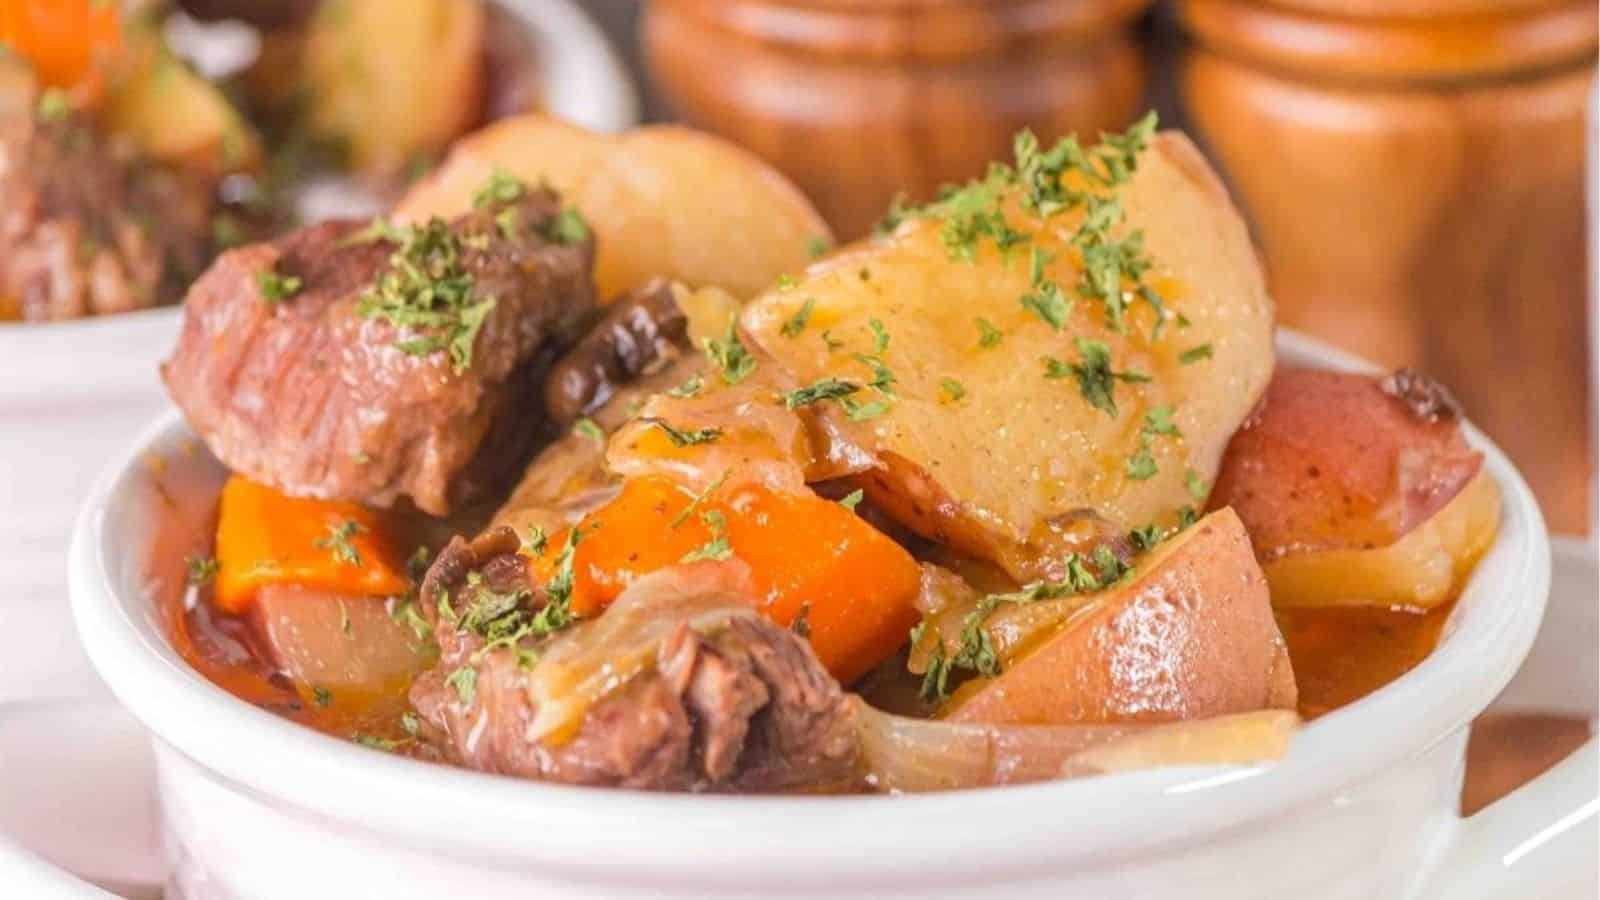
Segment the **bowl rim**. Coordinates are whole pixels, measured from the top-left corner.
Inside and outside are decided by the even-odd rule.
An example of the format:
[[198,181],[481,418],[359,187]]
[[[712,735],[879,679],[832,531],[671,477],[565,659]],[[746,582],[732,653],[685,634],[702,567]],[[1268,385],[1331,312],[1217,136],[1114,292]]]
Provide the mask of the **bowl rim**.
[[[1457,735],[1495,697],[1521,664],[1540,624],[1551,574],[1549,537],[1531,492],[1501,451],[1468,423],[1465,430],[1503,492],[1501,531],[1471,577],[1435,651],[1411,672],[1358,702],[1306,725],[1283,760],[1265,767],[1175,768],[1057,782],[898,797],[850,796],[821,797],[689,795],[554,785],[492,775],[380,753],[318,732],[240,701],[181,663],[149,616],[136,615],[144,597],[123,596],[114,578],[120,536],[105,528],[113,505],[124,502],[148,455],[188,434],[175,411],[154,422],[108,466],[82,509],[74,531],[69,568],[73,613],[88,656],[117,697],[157,738],[241,791],[298,816],[343,824],[430,852],[495,859],[601,879],[625,858],[633,872],[711,884],[755,867],[786,884],[906,884],[902,879],[937,872],[950,884],[989,882],[1069,861],[1091,869],[1182,844],[1187,849],[1313,806]],[[1280,329],[1279,362],[1369,372],[1375,367],[1313,340]],[[593,834],[613,835],[612,854],[595,855]],[[725,872],[707,868],[712,860],[737,861]],[[971,865],[977,847],[983,848],[983,866]]]

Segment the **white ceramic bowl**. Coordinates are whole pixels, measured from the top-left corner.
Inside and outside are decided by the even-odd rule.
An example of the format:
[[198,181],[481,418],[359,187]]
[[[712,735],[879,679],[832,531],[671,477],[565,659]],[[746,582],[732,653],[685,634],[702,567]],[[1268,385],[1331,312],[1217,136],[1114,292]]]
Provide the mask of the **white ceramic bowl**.
[[[0,679],[0,701],[103,691],[75,640],[66,606],[63,558],[73,517],[110,450],[168,406],[156,369],[177,338],[178,309],[168,308],[80,321],[46,324],[0,324],[0,549],[0,654],[7,677]],[[549,112],[598,131],[622,130],[637,120],[637,98],[624,68],[600,32],[571,0],[495,0],[527,22],[536,39]]]
[[[220,474],[175,416],[167,416],[118,457],[84,508],[74,536],[70,570],[74,612],[88,655],[119,698],[154,734],[173,895],[181,897],[715,897],[827,895],[831,898],[980,896],[1252,898],[1402,898],[1446,891],[1437,877],[1458,878],[1448,896],[1501,896],[1509,878],[1522,889],[1590,876],[1573,861],[1593,862],[1595,744],[1526,788],[1468,821],[1455,814],[1468,724],[1512,678],[1535,636],[1550,580],[1550,551],[1538,509],[1522,480],[1495,447],[1471,430],[1506,498],[1501,531],[1451,616],[1439,648],[1411,674],[1305,728],[1284,760],[1266,768],[1174,769],[1018,787],[907,797],[719,797],[571,788],[490,776],[379,753],[295,725],[233,698],[189,669],[170,646],[151,609],[159,591],[179,589],[174,546],[201,539]],[[1288,335],[1280,341],[1285,362],[1354,367],[1349,357]]]

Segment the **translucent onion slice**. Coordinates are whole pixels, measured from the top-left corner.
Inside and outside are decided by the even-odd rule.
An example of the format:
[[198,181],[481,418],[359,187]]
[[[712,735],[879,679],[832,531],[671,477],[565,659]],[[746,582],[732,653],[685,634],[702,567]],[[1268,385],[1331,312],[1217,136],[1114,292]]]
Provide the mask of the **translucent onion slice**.
[[658,645],[685,621],[692,629],[703,632],[719,628],[735,615],[755,616],[747,566],[737,561],[699,563],[662,569],[638,579],[602,615],[579,624],[562,633],[546,647],[527,678],[527,688],[536,714],[528,726],[527,739],[557,743],[577,732],[590,706],[630,679],[655,667]]
[[1500,515],[1501,498],[1496,484],[1486,471],[1482,470],[1437,513],[1388,546],[1371,549],[1315,551],[1290,555],[1263,565],[1275,607],[1307,607],[1360,604],[1430,608],[1448,599],[1495,537]]
[[1170,724],[1092,724],[1063,726],[960,724],[895,716],[876,709],[854,697],[865,782],[881,792],[906,793],[994,786],[1179,765],[1248,765],[1281,758],[1300,721],[1292,711],[1266,710]]
[[1060,769],[1060,776],[1066,778],[1169,766],[1192,765],[1250,765],[1279,759],[1284,755],[1300,724],[1299,716],[1288,710],[1262,710],[1165,725],[1093,746],[1067,759]]
[[1090,747],[1151,729],[1148,725],[1006,726],[952,723],[890,715],[854,697],[865,782],[879,791],[895,793],[946,790],[1031,782],[1056,778],[1069,758]]

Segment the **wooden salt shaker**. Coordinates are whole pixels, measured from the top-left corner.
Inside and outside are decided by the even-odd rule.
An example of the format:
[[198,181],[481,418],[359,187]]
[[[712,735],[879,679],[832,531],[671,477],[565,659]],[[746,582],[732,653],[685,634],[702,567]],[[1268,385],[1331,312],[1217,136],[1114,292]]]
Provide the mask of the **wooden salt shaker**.
[[881,217],[895,194],[904,189],[912,202],[931,199],[939,185],[980,174],[990,160],[1010,158],[1012,133],[1027,125],[1046,141],[1073,130],[1088,137],[1124,127],[1140,114],[1146,67],[1130,25],[1149,0],[656,0],[647,8],[643,31],[649,66],[668,103],[688,122],[729,137],[774,163],[806,190],[842,239],[859,236]]
[[1588,379],[1584,194],[1585,107],[1595,72],[1597,29],[1593,0],[1199,0],[1185,0],[1180,11],[1194,42],[1180,76],[1188,115],[1239,194],[1263,247],[1282,322],[1318,334],[1389,365],[1416,364],[1453,387],[1471,417],[1512,455],[1538,495],[1553,529],[1580,532],[1588,527],[1588,485],[1594,458],[1589,421],[1596,411]]

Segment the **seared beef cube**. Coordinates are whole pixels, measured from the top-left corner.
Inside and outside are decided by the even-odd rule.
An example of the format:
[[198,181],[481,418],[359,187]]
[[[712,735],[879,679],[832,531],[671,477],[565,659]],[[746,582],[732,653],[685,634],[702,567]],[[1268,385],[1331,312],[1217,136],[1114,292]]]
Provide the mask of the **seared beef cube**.
[[189,290],[179,344],[162,369],[170,394],[215,455],[234,471],[289,494],[386,506],[407,495],[424,511],[440,515],[502,486],[521,470],[542,427],[541,376],[559,349],[573,340],[594,306],[590,272],[594,250],[586,228],[551,192],[518,189],[450,223],[435,220],[417,228],[335,221],[225,253]]
[[0,322],[10,318],[50,321],[140,309],[175,301],[191,278],[199,272],[210,251],[211,185],[203,179],[135,161],[132,149],[94,131],[86,121],[60,104],[35,101],[27,114],[0,115]]
[[[665,570],[643,577],[595,620],[573,623],[543,613],[556,598],[548,586],[530,585],[514,532],[500,527],[469,543],[458,538],[438,557],[420,591],[425,615],[433,621],[441,650],[439,665],[416,680],[410,699],[449,758],[469,768],[545,781],[664,790],[768,791],[852,783],[858,759],[853,714],[847,695],[819,663],[806,640],[758,615],[743,564],[707,562]],[[595,683],[583,676],[589,668],[600,673],[604,689],[574,705],[573,719],[552,723],[540,697],[556,704],[572,703],[570,696],[549,696],[551,683],[580,694]]]

